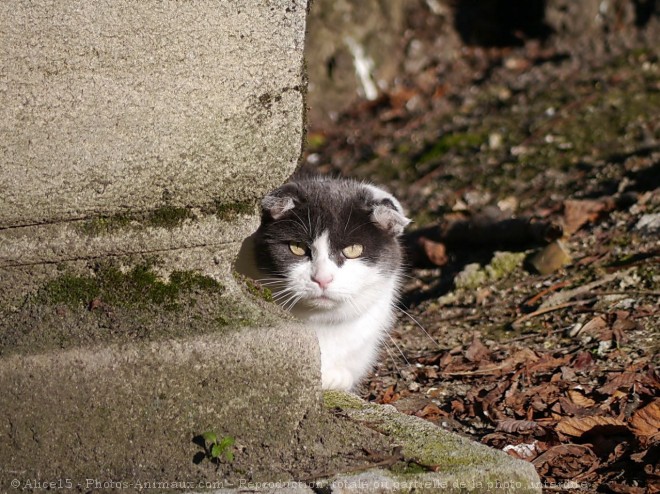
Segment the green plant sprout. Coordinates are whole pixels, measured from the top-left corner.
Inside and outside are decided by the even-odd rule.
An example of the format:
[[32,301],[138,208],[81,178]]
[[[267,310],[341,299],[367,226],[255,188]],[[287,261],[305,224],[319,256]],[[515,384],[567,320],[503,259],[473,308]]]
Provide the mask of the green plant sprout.
[[204,443],[204,456],[218,466],[223,459],[229,463],[233,462],[234,456],[233,447],[235,443],[235,439],[230,436],[225,436],[219,439],[215,432],[207,431],[201,435]]

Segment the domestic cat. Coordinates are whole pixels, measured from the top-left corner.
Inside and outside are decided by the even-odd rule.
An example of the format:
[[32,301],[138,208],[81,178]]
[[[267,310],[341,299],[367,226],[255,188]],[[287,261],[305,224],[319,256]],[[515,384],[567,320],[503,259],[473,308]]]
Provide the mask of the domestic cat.
[[410,220],[405,217],[400,203],[389,193],[373,185],[345,179],[333,179],[317,177],[290,182],[271,192],[263,199],[261,224],[254,237],[255,255],[258,268],[266,276],[259,281],[272,290],[279,304],[309,325],[317,334],[321,352],[322,388],[348,390],[354,388],[372,367],[379,353],[381,341],[386,337],[394,319],[394,308],[401,280],[402,266],[402,250],[399,244],[399,237]]

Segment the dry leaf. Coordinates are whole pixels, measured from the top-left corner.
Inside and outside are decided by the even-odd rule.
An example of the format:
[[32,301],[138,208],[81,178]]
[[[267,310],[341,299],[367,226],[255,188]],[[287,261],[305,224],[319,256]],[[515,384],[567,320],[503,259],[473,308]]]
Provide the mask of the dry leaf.
[[446,416],[447,414],[441,410],[438,406],[432,403],[429,403],[422,409],[416,412],[415,415],[418,417],[424,418],[428,420],[433,420],[438,418],[441,416]]
[[596,402],[593,399],[586,397],[580,392],[576,390],[568,390],[567,394],[573,403],[581,407],[588,408],[594,406]]
[[579,332],[579,333],[584,334],[588,334],[598,336],[601,340],[600,336],[609,331],[609,325],[607,321],[605,316],[600,315],[593,318],[583,325]]
[[529,461],[536,457],[539,453],[537,442],[536,440],[532,443],[522,443],[515,445],[508,445],[501,449],[511,456]]
[[452,400],[451,403],[452,412],[457,413],[461,413],[461,414],[465,412],[465,407],[462,401],[458,400]]
[[468,360],[472,362],[476,362],[480,361],[484,358],[489,355],[489,351],[487,347],[482,343],[476,333],[471,344],[465,352],[465,356]]
[[444,244],[430,240],[425,237],[420,237],[418,241],[422,247],[429,261],[433,264],[437,266],[442,266],[446,264],[449,259],[446,253],[446,248]]
[[657,399],[643,408],[636,411],[630,419],[630,424],[636,436],[640,436],[646,439],[660,439],[660,399]]
[[585,472],[589,473],[596,469],[600,463],[597,457],[589,447],[575,444],[561,444],[551,448],[532,461],[542,478],[565,479],[573,479],[579,474],[583,476]]
[[388,404],[392,403],[396,401],[400,398],[400,394],[395,391],[397,385],[392,385],[386,389],[378,403],[384,404]]
[[566,200],[564,203],[564,231],[565,235],[569,236],[578,230],[585,224],[589,222],[593,222],[597,220],[601,212],[606,209],[606,205],[603,201],[587,200]]
[[620,427],[627,428],[624,422],[618,419],[612,417],[594,416],[581,418],[573,417],[565,418],[558,423],[555,427],[555,430],[567,436],[580,437],[598,427]]
[[573,362],[572,367],[578,371],[582,371],[592,366],[594,362],[593,357],[590,352],[584,351],[578,353],[576,357]]
[[515,434],[534,432],[540,429],[540,427],[538,423],[534,421],[521,420],[509,419],[499,420],[496,427],[496,431],[501,431],[509,433],[517,433]]

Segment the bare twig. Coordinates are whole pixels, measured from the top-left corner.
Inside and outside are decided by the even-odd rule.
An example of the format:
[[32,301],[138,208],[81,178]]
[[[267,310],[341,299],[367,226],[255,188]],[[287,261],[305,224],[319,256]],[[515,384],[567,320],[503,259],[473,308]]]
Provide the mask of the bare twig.
[[594,301],[597,299],[589,299],[587,300],[583,300],[568,302],[547,307],[539,309],[535,311],[525,315],[519,318],[511,324],[514,329],[520,329],[521,324],[535,317],[554,311],[578,305],[589,303]]

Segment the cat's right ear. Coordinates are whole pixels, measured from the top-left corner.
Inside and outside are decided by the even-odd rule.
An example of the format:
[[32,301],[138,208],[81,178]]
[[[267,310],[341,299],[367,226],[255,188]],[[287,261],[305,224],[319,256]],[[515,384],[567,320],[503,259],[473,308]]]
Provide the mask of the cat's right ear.
[[297,197],[298,187],[294,182],[283,186],[271,192],[261,200],[262,212],[275,220],[280,219],[288,211],[294,208]]

